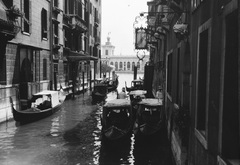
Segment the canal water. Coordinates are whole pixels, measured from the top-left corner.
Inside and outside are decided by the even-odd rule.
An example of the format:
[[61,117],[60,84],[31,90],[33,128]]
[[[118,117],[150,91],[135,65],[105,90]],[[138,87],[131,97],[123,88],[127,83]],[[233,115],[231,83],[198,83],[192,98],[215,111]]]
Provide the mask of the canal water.
[[[110,143],[102,142],[101,137],[101,128],[100,117],[102,110],[101,104],[93,105],[92,106],[90,92],[88,92],[79,96],[74,100],[67,100],[60,111],[49,117],[36,122],[24,125],[17,125],[16,121],[11,121],[0,124],[0,164],[3,165],[82,165],[118,165],[122,164],[137,165],[172,165],[172,158],[169,144],[165,130],[161,130],[158,134],[150,137],[136,137],[133,135],[127,139]],[[125,79],[130,86],[130,83],[132,74],[130,75],[119,74],[120,88],[125,84]],[[116,93],[113,92],[108,94],[107,100],[116,98]]]

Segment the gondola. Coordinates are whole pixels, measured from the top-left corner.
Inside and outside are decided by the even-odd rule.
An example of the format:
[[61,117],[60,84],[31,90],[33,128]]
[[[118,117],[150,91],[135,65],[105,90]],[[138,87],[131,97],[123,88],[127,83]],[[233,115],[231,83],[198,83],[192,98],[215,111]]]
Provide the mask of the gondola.
[[19,106],[14,106],[14,103],[12,97],[10,97],[10,101],[14,120],[20,123],[20,124],[24,124],[34,122],[41,119],[45,118],[53,114],[58,111],[61,107],[66,97],[66,96],[63,91],[56,91],[47,90],[40,92],[33,95],[31,99],[28,101],[28,105],[24,107],[27,109],[23,109],[21,105]]
[[137,134],[151,135],[158,132],[161,128],[162,125],[164,121],[163,122],[164,117],[162,105],[162,101],[161,99],[151,98],[145,98],[147,99],[143,99],[137,104],[139,104],[136,120],[134,126],[134,133]]
[[103,109],[103,113],[101,117],[102,131],[102,137],[109,140],[114,140],[121,139],[132,133],[133,121],[132,114],[132,110],[130,102],[130,100],[124,99],[115,99],[109,101],[104,104]]
[[115,91],[118,87],[119,83],[118,78],[117,76],[115,80],[111,80],[107,82],[108,93],[109,92]]
[[128,92],[136,90],[143,90],[143,80],[141,79],[136,79],[131,82],[131,86],[129,87],[127,87],[126,81],[125,83],[126,91]]
[[130,91],[129,94],[131,102],[132,109],[134,118],[134,120],[136,119],[136,115],[138,108],[139,105],[137,104],[144,98],[146,98],[145,94],[148,92],[144,90],[132,90],[134,91]]
[[93,91],[92,92],[92,103],[97,103],[103,101],[107,98],[107,92],[108,94],[107,85],[104,83],[97,83],[99,84],[95,84],[94,87]]

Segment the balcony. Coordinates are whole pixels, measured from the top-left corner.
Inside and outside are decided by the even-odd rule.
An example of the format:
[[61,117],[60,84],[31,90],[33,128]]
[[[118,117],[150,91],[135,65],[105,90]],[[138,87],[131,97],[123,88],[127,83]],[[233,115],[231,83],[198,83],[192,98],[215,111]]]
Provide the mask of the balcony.
[[97,27],[99,27],[99,18],[95,17],[94,20],[94,25]]
[[87,31],[88,29],[86,22],[81,18],[77,15],[72,14],[67,16],[70,16],[70,23],[72,27],[72,29],[78,30],[78,31],[82,32],[82,33]]
[[58,6],[53,6],[53,11],[55,14],[59,14],[62,10],[57,7]]
[[95,37],[95,41],[94,46],[99,46],[100,44],[100,37]]
[[183,10],[183,4],[182,0],[168,0],[167,4],[171,10],[172,9],[175,13],[176,12],[180,13],[183,12],[184,8]]

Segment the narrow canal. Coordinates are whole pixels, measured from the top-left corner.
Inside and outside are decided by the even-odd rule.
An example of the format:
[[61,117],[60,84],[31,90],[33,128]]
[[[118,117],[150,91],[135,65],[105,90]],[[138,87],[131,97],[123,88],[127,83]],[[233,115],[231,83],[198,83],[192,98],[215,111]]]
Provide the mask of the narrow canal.
[[[82,165],[117,165],[121,164],[138,165],[172,165],[172,160],[169,143],[167,139],[166,130],[162,130],[156,135],[149,137],[139,137],[137,138],[133,135],[128,139],[111,143],[101,142],[101,125],[100,121],[101,105],[92,105],[90,94],[88,92],[83,95],[81,95],[74,100],[67,100],[60,111],[49,117],[33,123],[19,126],[13,121],[0,124],[0,164],[3,165]],[[110,93],[107,99],[113,99],[116,97],[116,93]],[[121,89],[124,82],[120,82]],[[121,75],[118,77],[121,79]]]

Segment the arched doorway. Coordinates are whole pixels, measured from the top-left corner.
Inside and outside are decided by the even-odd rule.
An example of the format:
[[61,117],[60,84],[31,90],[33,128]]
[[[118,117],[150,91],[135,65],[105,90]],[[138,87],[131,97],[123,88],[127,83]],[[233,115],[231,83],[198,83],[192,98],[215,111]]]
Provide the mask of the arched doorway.
[[26,57],[27,58],[24,58],[21,64],[20,73],[20,88],[19,86],[20,92],[20,99],[28,99],[28,82],[32,81],[31,64],[30,60]]

